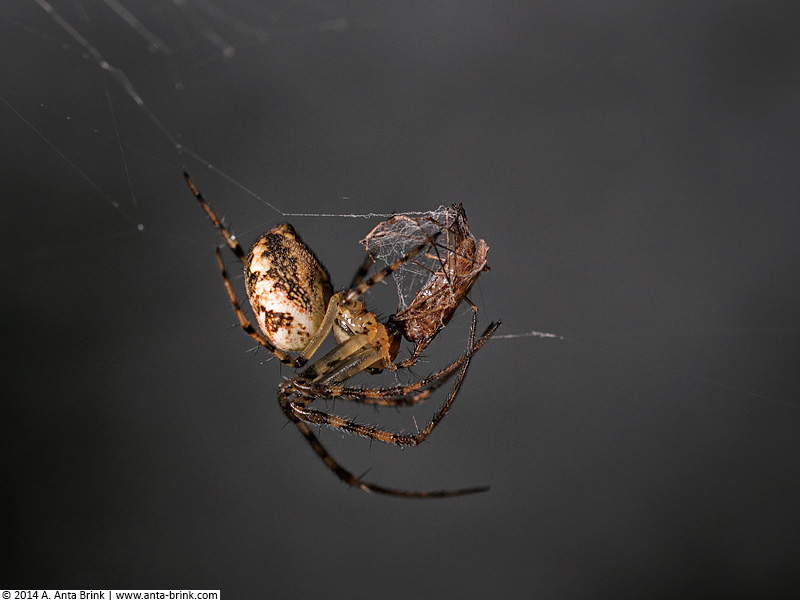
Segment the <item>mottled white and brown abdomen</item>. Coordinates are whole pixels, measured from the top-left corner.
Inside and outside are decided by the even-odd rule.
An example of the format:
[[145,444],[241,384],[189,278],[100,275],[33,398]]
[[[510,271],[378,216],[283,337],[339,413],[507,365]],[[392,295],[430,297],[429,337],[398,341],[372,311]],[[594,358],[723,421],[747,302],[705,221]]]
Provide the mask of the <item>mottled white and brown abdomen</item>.
[[260,329],[277,348],[286,351],[302,351],[320,327],[329,301],[333,293],[328,273],[298,236],[290,224],[282,224],[265,233],[254,245],[248,255],[244,274],[248,296]]

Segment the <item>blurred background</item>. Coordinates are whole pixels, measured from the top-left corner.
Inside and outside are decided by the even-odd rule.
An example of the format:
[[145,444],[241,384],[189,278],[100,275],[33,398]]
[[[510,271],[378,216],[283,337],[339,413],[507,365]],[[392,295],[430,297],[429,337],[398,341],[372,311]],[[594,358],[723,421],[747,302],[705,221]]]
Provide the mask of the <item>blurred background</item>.
[[[2,460],[7,501],[3,585],[7,588],[220,588],[225,597],[474,597],[524,595],[539,598],[700,597],[795,597],[800,586],[800,400],[799,284],[800,24],[796,2],[711,1],[690,5],[649,2],[284,2],[193,0],[8,0],[0,11],[2,156],[2,256],[5,413]],[[427,210],[462,201],[474,234],[488,242],[490,268],[472,292],[483,326],[502,318],[499,336],[478,353],[453,411],[421,448],[402,450],[323,430],[320,438],[345,465],[381,484],[413,490],[490,484],[489,493],[450,500],[414,501],[368,495],[339,483],[280,412],[275,389],[292,371],[260,352],[236,326],[213,257],[220,240],[180,175],[185,169],[246,245],[274,224],[290,220],[326,265],[338,287],[346,284],[363,258],[362,238],[380,219],[315,216]],[[459,354],[467,342],[469,317],[463,309],[405,380],[426,375]],[[444,393],[415,410],[379,411],[337,403],[335,409],[365,421],[408,430],[431,415]],[[383,316],[397,307],[393,286],[382,286],[366,299]]]

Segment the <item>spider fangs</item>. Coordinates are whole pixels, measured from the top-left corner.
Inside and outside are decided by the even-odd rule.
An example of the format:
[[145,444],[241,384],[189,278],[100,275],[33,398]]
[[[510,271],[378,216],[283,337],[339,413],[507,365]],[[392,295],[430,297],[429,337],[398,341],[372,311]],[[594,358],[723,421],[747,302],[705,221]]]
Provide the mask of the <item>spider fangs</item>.
[[[486,269],[486,245],[481,241],[478,246],[461,243],[467,237],[457,229],[447,230],[457,243],[453,248],[446,246],[448,254],[440,269],[432,273],[424,297],[443,293],[443,280],[449,293],[457,290],[456,299],[435,303],[440,313],[429,325],[424,325],[425,303],[418,301],[414,319],[402,317],[402,312],[381,324],[359,299],[372,286],[433,245],[441,231],[436,232],[406,254],[364,280],[372,261],[369,255],[348,289],[335,293],[326,270],[289,224],[279,225],[261,236],[247,255],[205,200],[188,175],[184,173],[187,183],[202,207],[223,236],[227,245],[243,266],[247,292],[259,329],[252,325],[240,307],[219,249],[215,252],[225,287],[242,329],[284,363],[294,368],[303,368],[332,330],[337,345],[334,349],[279,386],[278,399],[283,412],[296,426],[328,468],[347,484],[369,492],[412,498],[433,498],[450,497],[486,491],[487,486],[449,490],[409,491],[386,487],[363,480],[341,466],[318,440],[310,425],[324,425],[384,442],[404,446],[416,446],[426,438],[449,410],[462,384],[473,356],[501,324],[492,323],[476,342],[477,313],[474,304],[468,348],[459,358],[430,375],[409,384],[374,388],[346,386],[342,383],[361,371],[377,372],[411,366],[421,351],[450,319],[481,271]],[[389,406],[409,406],[421,401],[455,375],[455,381],[446,401],[426,426],[414,434],[396,433],[308,407],[314,400],[336,398],[366,404]],[[414,356],[398,364],[394,363],[403,336],[416,343]],[[412,335],[411,321],[422,323]],[[295,358],[289,352],[300,352]]]

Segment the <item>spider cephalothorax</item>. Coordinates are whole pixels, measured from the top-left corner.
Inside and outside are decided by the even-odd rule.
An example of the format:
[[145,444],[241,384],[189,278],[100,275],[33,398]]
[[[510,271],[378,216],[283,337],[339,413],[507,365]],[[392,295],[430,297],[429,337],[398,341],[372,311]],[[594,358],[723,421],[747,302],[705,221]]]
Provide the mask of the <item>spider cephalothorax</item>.
[[[277,226],[260,237],[246,256],[237,240],[231,235],[186,174],[185,178],[198,201],[220,231],[232,252],[242,263],[248,296],[259,330],[252,325],[240,307],[218,247],[217,259],[225,287],[242,329],[284,363],[295,368],[303,368],[331,332],[337,344],[329,353],[302,369],[299,374],[279,385],[279,405],[328,467],[344,482],[367,491],[416,498],[446,497],[485,491],[487,487],[434,491],[405,491],[366,482],[341,466],[320,443],[309,424],[324,425],[387,443],[414,447],[424,440],[448,411],[461,387],[472,357],[492,335],[500,323],[492,324],[476,341],[477,313],[474,304],[469,346],[458,359],[434,373],[409,384],[375,388],[349,387],[343,384],[357,373],[396,369],[414,364],[422,351],[452,317],[479,274],[486,269],[486,244],[470,236],[462,208],[458,206],[461,221],[420,237],[419,243],[365,280],[373,259],[369,256],[348,288],[334,293],[328,272],[288,223]],[[446,402],[426,426],[414,434],[395,433],[311,408],[310,404],[317,399],[339,398],[360,403],[390,406],[407,406],[421,401],[455,375],[455,381]],[[410,306],[383,323],[366,308],[361,298],[368,289],[420,255],[444,255]],[[400,363],[395,363],[402,337],[416,343],[413,356]],[[440,245],[436,240],[442,233],[448,242]]]

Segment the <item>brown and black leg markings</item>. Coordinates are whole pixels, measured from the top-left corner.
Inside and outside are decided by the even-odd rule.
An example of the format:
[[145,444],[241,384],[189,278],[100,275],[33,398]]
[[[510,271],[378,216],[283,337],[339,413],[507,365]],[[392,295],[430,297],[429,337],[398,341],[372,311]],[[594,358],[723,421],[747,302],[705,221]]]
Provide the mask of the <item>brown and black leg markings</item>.
[[368,252],[365,259],[356,272],[352,280],[348,289],[352,289],[358,287],[364,279],[368,273],[370,269],[374,263],[374,260]]
[[292,421],[324,464],[342,481],[348,485],[355,487],[367,492],[399,497],[425,499],[454,497],[483,492],[488,490],[489,486],[481,486],[448,490],[437,490],[415,491],[396,489],[365,481],[341,465],[321,443],[308,424],[300,419],[290,406],[292,391],[285,381],[279,392],[279,400],[282,408],[288,419]]
[[[382,281],[427,247],[439,236],[440,232],[437,232],[426,241],[410,251],[409,253],[378,271],[371,277],[355,286],[343,293],[344,297],[344,301],[352,300],[364,294],[370,288],[374,285]],[[358,276],[362,270],[358,270],[357,275]]]
[[[321,443],[308,424],[324,425],[385,443],[403,446],[417,446],[428,436],[448,412],[460,390],[475,352],[485,343],[498,327],[500,323],[492,324],[475,344],[475,331],[477,324],[477,313],[473,313],[473,318],[468,351],[459,359],[426,379],[435,378],[438,374],[438,380],[446,380],[458,370],[458,376],[444,404],[434,415],[427,425],[415,434],[397,433],[360,423],[350,419],[307,408],[307,406],[314,398],[302,397],[295,399],[296,395],[303,393],[297,388],[302,386],[298,380],[285,381],[280,387],[279,400],[282,410],[297,427],[324,463],[343,481],[349,485],[360,488],[366,491],[404,497],[423,498],[451,497],[480,492],[488,490],[488,486],[483,486],[451,490],[429,491],[408,491],[385,487],[364,481],[340,465]],[[332,386],[325,388],[333,391],[344,386]],[[397,386],[398,390],[409,386]],[[424,389],[423,393],[427,396],[429,391]],[[351,388],[356,391],[361,389]]]
[[[335,397],[360,403],[390,406],[406,406],[415,404],[423,400],[449,380],[455,374],[456,370],[468,361],[488,340],[500,325],[500,321],[489,326],[475,344],[473,330],[469,349],[459,358],[435,372],[410,384],[379,388],[368,388],[335,384],[313,383],[300,377],[291,382],[295,391],[306,399],[306,403],[316,398],[328,398]],[[476,327],[477,312],[473,312],[473,328]]]
[[203,209],[223,236],[227,245],[244,266],[245,261],[245,253],[238,242],[235,237],[227,228],[213,210],[194,183],[188,173],[184,171],[184,177],[191,190]]

